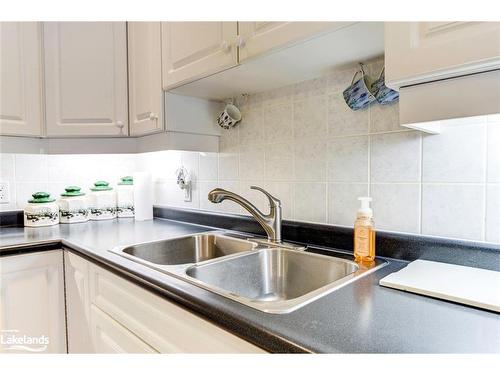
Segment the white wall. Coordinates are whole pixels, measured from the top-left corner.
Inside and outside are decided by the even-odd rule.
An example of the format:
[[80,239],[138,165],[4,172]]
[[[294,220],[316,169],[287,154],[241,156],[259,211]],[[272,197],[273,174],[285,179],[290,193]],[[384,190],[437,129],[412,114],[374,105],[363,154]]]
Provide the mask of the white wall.
[[[483,117],[475,124],[466,123],[437,135],[427,135],[398,126],[398,104],[388,106],[372,105],[368,110],[353,112],[343,103],[342,91],[350,83],[353,71],[347,70],[295,85],[251,96],[241,107],[244,119],[238,127],[222,133],[219,154],[209,153],[165,151],[132,155],[21,155],[1,154],[2,166],[0,180],[12,181],[11,192],[15,190],[14,204],[0,205],[1,210],[21,207],[32,192],[44,189],[58,195],[67,184],[78,184],[87,189],[95,179],[103,179],[115,184],[120,177],[139,169],[152,171],[155,183],[155,204],[229,212],[246,213],[233,203],[211,204],[207,198],[208,191],[218,186],[237,192],[256,202],[262,210],[266,210],[266,201],[260,193],[248,190],[251,184],[262,186],[282,200],[286,219],[352,226],[358,205],[357,196],[372,195],[376,225],[379,229],[500,243],[500,116]],[[183,192],[176,186],[174,172],[183,163],[194,176],[192,202],[183,202]],[[366,69],[373,76],[377,75],[382,65],[379,61]]]

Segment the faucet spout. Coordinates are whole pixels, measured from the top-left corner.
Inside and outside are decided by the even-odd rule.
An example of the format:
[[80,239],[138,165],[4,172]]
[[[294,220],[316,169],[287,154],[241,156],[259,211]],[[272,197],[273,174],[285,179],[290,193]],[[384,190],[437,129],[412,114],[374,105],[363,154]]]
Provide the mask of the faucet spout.
[[262,227],[266,233],[270,242],[281,243],[281,201],[273,196],[262,188],[255,186],[251,186],[251,189],[260,191],[266,195],[269,201],[270,210],[269,214],[262,213],[259,209],[246,199],[235,193],[221,188],[216,188],[208,193],[208,199],[213,203],[220,203],[226,199],[234,202],[240,205],[250,213]]

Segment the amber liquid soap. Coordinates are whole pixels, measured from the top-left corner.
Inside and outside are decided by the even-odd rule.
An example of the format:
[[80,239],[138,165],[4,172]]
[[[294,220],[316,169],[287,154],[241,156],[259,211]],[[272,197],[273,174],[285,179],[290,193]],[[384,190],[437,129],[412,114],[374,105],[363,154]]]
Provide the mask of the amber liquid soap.
[[372,263],[375,259],[375,231],[373,217],[373,212],[369,205],[371,198],[367,197],[358,198],[361,202],[361,206],[357,213],[357,217],[354,226],[354,253],[355,261],[359,263]]

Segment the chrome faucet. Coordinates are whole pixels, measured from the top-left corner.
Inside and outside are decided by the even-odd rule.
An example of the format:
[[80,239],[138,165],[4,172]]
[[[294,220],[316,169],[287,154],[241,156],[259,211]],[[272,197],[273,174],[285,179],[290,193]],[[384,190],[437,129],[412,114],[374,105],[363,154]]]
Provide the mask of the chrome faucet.
[[282,216],[281,205],[281,201],[273,196],[262,188],[255,186],[251,186],[250,188],[261,192],[266,195],[269,201],[270,210],[270,214],[263,214],[260,210],[247,200],[236,193],[219,188],[214,189],[208,193],[208,199],[214,203],[220,203],[225,200],[230,200],[240,205],[252,214],[252,215],[262,227],[268,236],[268,242],[278,244],[282,244],[281,233],[281,222]]

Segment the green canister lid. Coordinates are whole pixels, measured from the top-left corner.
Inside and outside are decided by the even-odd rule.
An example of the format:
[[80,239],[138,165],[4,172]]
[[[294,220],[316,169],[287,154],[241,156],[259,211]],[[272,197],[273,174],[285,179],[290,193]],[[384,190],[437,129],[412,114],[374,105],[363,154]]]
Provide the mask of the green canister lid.
[[118,185],[133,185],[133,177],[131,176],[124,176],[126,177],[122,177],[120,183],[119,181]]
[[104,181],[97,181],[94,183],[94,187],[91,187],[90,190],[95,191],[108,191],[113,189],[114,188],[110,187],[108,182]]
[[77,186],[69,186],[65,188],[65,192],[60,195],[63,196],[70,197],[77,196],[81,196],[86,194],[82,192],[81,193],[81,188]]
[[45,192],[37,192],[32,194],[33,199],[28,200],[29,203],[48,203],[53,202],[56,200],[51,198],[49,193]]

